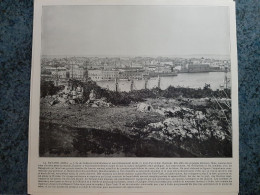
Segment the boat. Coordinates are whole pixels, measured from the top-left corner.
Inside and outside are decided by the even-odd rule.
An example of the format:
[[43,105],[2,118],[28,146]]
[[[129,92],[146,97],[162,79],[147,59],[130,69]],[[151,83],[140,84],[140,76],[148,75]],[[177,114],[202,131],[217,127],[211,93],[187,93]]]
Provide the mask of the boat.
[[195,64],[193,65],[189,65],[189,67],[187,68],[182,69],[178,72],[183,73],[202,73],[217,72],[225,72],[225,70],[221,69],[218,67],[212,67],[207,64]]
[[176,76],[179,74],[176,72],[149,72],[149,77],[159,77],[157,76],[163,77],[167,77]]

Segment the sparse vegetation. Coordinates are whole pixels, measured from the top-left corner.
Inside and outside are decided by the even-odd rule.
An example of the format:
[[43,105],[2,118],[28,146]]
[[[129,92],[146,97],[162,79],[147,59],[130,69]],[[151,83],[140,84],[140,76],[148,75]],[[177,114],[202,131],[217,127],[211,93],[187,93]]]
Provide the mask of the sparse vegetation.
[[43,97],[55,95],[61,90],[65,87],[62,86],[55,86],[53,82],[51,81],[41,81],[41,98]]
[[158,88],[148,89],[137,90],[129,92],[118,92],[112,91],[102,88],[96,84],[96,82],[90,80],[83,82],[76,80],[71,80],[72,84],[76,86],[81,85],[84,89],[84,103],[88,100],[91,90],[94,90],[98,98],[104,97],[110,102],[115,105],[128,105],[132,102],[138,102],[143,101],[148,98],[157,98],[161,97],[170,98],[209,98],[213,97],[222,98],[231,98],[231,89],[219,90],[214,91],[209,88],[205,87],[202,90],[201,88],[197,89],[189,88],[177,87],[169,86],[166,90],[162,90]]
[[[116,92],[107,90],[100,87],[93,81],[82,82],[74,80],[71,83],[76,86],[81,85],[84,89],[84,100],[81,104],[71,105],[67,107],[55,107],[55,105],[47,108],[41,105],[40,142],[40,156],[119,156],[182,157],[232,157],[231,109],[230,90],[221,91],[219,90],[214,91],[207,87],[202,89],[180,88],[170,87],[165,90],[161,90],[157,88],[149,90],[143,90],[127,92]],[[92,108],[83,103],[89,99],[90,90],[94,90],[97,98],[104,98],[115,106],[107,108]],[[154,109],[142,112],[138,111],[136,105],[141,101],[150,105]],[[50,84],[49,93],[60,90]]]

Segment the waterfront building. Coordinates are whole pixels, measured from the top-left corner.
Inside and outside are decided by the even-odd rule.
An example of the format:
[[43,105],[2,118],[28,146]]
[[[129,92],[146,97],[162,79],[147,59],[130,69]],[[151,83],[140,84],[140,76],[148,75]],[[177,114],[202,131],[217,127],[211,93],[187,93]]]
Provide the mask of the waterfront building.
[[172,72],[172,67],[168,65],[159,65],[158,64],[157,69],[156,71],[160,73],[167,73]]
[[67,71],[68,70],[64,67],[46,67],[42,68],[41,76],[43,80],[49,81],[53,81],[59,79],[64,79],[68,78]]
[[135,79],[139,80],[143,79],[144,70],[140,69],[123,69],[125,70],[121,70],[119,73],[119,79]]
[[41,74],[41,78],[46,81],[53,81],[58,83],[68,81],[66,80],[71,79],[84,80],[85,76],[85,70],[81,67],[77,65],[70,65],[70,67],[69,68],[63,67],[52,67],[48,66],[43,68]]
[[89,69],[88,72],[88,76],[91,80],[96,81],[102,80],[103,76],[102,74],[103,70],[99,69]]
[[192,72],[208,72],[210,71],[210,67],[209,64],[189,64],[188,66],[187,64],[187,69],[185,70],[184,68],[182,71],[194,73]]
[[89,70],[88,71],[88,77],[92,79],[90,80],[97,81],[107,80],[124,79],[142,79],[143,77],[144,70],[136,69],[119,69],[109,70],[95,69],[91,69]]
[[119,71],[117,70],[103,70],[102,73],[102,80],[113,80],[117,78],[118,78],[119,74]]
[[69,76],[68,77],[72,79],[83,80],[84,80],[84,75],[85,71],[84,68],[80,67],[77,65],[71,65],[70,70],[69,68],[68,74]]
[[89,70],[88,71],[88,77],[92,79],[90,80],[96,81],[109,80],[113,80],[119,77],[119,71],[117,70],[109,70],[95,69],[91,69]]

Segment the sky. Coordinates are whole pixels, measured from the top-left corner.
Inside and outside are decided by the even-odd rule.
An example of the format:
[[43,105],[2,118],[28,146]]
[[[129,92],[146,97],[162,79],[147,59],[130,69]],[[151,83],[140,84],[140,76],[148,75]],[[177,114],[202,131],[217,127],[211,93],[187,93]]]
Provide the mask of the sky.
[[227,7],[185,6],[87,6],[44,6],[42,17],[42,55],[99,56],[174,56],[197,55],[229,55],[230,46],[229,35],[229,13]]

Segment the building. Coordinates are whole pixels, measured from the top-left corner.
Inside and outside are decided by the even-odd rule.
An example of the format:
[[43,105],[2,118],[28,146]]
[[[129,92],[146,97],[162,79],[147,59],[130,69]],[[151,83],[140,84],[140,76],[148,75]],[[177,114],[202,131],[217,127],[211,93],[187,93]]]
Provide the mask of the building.
[[68,71],[65,67],[44,67],[43,69],[42,67],[41,78],[44,80],[48,81],[52,81],[60,79],[64,79],[68,78],[67,70]]
[[189,65],[188,66],[188,72],[208,72],[210,71],[210,67],[209,64],[191,64]]
[[163,61],[165,62],[160,62],[160,65],[166,65],[173,66],[174,65],[172,61]]
[[85,71],[84,68],[80,67],[77,65],[71,65],[71,66],[67,74],[68,74],[68,77],[72,79],[83,80],[84,80],[85,76],[83,75],[85,75]]
[[119,71],[117,70],[107,70],[95,69],[91,69],[89,70],[88,71],[88,77],[92,79],[91,80],[95,81],[108,80],[114,80],[119,77]]
[[135,79],[139,80],[143,79],[144,70],[134,69],[123,69],[125,70],[121,70],[119,73],[119,79]]
[[88,77],[92,79],[90,80],[96,81],[109,80],[122,79],[142,79],[143,77],[144,70],[134,69],[119,69],[109,70],[95,69],[91,69],[89,70],[88,71]]

